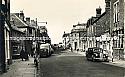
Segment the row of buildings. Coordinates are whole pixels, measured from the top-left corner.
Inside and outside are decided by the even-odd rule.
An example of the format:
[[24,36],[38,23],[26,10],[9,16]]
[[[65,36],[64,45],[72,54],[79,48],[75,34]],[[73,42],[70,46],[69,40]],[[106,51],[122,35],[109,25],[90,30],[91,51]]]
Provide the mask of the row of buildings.
[[[102,13],[102,11],[101,7],[97,8],[96,9],[96,16],[92,16],[92,17],[88,19],[86,23],[81,23],[83,24],[78,23],[77,25],[73,25],[73,30],[72,28],[71,33],[65,33],[63,35],[63,42],[66,48],[69,44],[73,49],[74,50],[85,51],[87,48],[92,47],[99,47],[104,49],[109,55],[109,56],[119,60],[124,60],[125,58],[125,37],[124,39],[125,31],[125,0],[105,0],[105,4],[106,4],[105,8],[105,12]],[[64,36],[67,35],[68,34],[68,36]]]
[[[5,72],[7,68],[11,63],[12,65],[12,59],[19,58],[20,52],[23,49],[30,54],[35,51],[39,51],[39,46],[41,43],[45,43],[46,42],[51,43],[51,39],[49,37],[47,32],[48,32],[46,27],[42,25],[38,25],[37,19],[35,20],[31,20],[30,17],[25,17],[24,13],[23,12],[23,11],[18,12],[20,13],[10,13],[10,0],[0,0],[0,73]],[[47,39],[42,39],[45,38]]]

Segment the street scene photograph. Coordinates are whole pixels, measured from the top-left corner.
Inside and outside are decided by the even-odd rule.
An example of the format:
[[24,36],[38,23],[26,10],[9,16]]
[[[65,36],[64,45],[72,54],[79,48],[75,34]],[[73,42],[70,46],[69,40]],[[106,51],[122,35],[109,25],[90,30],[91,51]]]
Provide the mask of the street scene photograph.
[[0,0],[0,77],[125,77],[125,35],[125,0]]

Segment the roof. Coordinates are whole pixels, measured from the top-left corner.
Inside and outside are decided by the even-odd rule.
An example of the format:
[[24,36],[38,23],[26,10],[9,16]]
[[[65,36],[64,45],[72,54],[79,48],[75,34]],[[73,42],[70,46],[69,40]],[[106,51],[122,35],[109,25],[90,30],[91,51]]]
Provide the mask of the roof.
[[99,18],[97,17],[91,17],[87,22],[87,26],[85,27],[90,27],[88,26],[93,25],[95,20]]
[[105,12],[92,23],[94,24],[95,23],[101,18],[106,15],[106,12]]
[[21,33],[25,33],[23,32],[18,28],[12,24],[11,25],[11,29],[17,31]]
[[21,20],[21,18],[17,16],[17,13],[11,13],[10,16],[11,21],[14,21],[15,26],[19,27],[20,28],[27,27],[25,28],[29,27],[34,28],[34,27],[28,25],[28,23],[27,25],[25,21]]

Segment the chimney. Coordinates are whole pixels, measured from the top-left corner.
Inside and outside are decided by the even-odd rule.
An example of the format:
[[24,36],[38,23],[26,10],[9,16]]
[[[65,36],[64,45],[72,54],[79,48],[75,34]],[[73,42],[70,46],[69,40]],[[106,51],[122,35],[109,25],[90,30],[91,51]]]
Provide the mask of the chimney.
[[111,0],[105,0],[106,6],[105,5],[105,9],[106,13],[108,11],[110,11],[110,4]]
[[36,24],[34,20],[31,20],[31,24]]
[[20,11],[20,16],[21,20],[25,21],[24,20],[24,15],[23,11]]
[[26,22],[29,26],[30,24],[30,17],[26,17]]
[[37,26],[36,21],[35,20],[31,20],[31,25],[33,26]]
[[102,10],[99,5],[99,8],[96,8],[96,17],[100,17],[101,15],[101,10]]

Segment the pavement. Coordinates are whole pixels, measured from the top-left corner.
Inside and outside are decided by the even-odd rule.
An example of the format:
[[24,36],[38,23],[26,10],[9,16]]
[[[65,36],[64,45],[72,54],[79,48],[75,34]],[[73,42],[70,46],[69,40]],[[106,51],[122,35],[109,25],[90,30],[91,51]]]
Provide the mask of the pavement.
[[[113,63],[111,60],[108,62],[104,62],[102,63],[107,64],[115,66],[121,67],[125,68],[125,60],[120,60],[114,59]],[[77,51],[74,50],[73,52],[79,54],[83,56],[85,56],[85,52]],[[72,50],[67,50],[70,51]]]
[[120,67],[125,68],[125,60],[115,60],[112,62],[113,61],[105,62],[102,63],[107,64]]
[[13,63],[9,66],[9,70],[7,70],[7,72],[0,75],[0,77],[36,77],[37,73],[37,70],[34,64],[34,58],[32,58],[30,57],[28,61],[23,61],[20,59],[13,60]]

